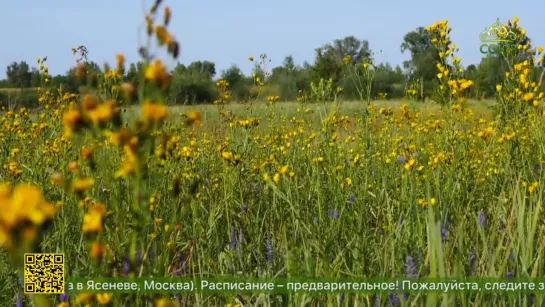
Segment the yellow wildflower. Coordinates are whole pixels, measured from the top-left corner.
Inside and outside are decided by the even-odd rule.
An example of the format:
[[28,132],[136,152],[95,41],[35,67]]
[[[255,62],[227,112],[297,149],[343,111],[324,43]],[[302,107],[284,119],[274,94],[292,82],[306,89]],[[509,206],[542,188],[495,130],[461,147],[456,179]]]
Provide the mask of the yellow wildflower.
[[222,152],[222,157],[226,160],[230,161],[233,160],[233,156],[234,157],[232,153],[227,151],[223,151],[225,152]]
[[94,178],[79,178],[75,179],[72,185],[72,189],[76,192],[83,192],[89,189],[93,186],[95,182]]
[[111,300],[112,298],[112,294],[106,293],[100,293],[96,294],[96,299],[99,304],[104,305],[108,304]]
[[534,182],[529,186],[528,187],[528,192],[531,193],[532,193],[538,188],[539,184],[538,182]]
[[89,212],[85,214],[83,218],[83,222],[82,231],[85,233],[101,232],[103,228],[102,214],[99,212],[94,210],[90,210]]
[[138,166],[138,160],[136,155],[133,151],[129,146],[124,146],[125,153],[123,157],[122,158],[122,165],[121,169],[116,172],[114,176],[117,178],[124,176],[130,175],[136,173],[137,168]]
[[103,244],[97,241],[96,241],[91,244],[90,252],[91,256],[91,257],[96,259],[101,258],[103,257],[105,252],[105,248]]
[[160,298],[162,299],[157,299],[154,304],[154,307],[175,307],[175,305],[172,301],[167,298]]
[[167,117],[168,113],[168,110],[166,105],[162,104],[154,103],[148,100],[146,100],[143,105],[142,110],[142,112],[143,118],[147,120],[147,121],[156,122],[163,120]]
[[85,293],[81,293],[76,296],[75,303],[78,304],[85,302],[94,298],[95,296],[95,294]]
[[167,85],[170,80],[170,77],[167,71],[166,66],[159,60],[157,59],[152,62],[152,64],[147,67],[145,71],[145,77],[147,80],[156,81],[158,85],[162,88],[166,88]]
[[122,69],[125,61],[125,58],[123,54],[118,54],[117,53],[116,58],[117,69]]

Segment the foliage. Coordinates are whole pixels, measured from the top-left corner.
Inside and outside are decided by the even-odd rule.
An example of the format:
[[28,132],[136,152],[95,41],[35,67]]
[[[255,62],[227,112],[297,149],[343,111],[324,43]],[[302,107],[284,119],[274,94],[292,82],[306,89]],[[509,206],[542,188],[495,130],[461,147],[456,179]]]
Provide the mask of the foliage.
[[439,61],[439,52],[431,41],[430,33],[424,27],[420,27],[415,30],[408,32],[404,37],[401,46],[401,50],[403,53],[407,51],[411,54],[411,59],[403,63],[408,75],[411,80],[421,80],[417,82],[423,85],[424,92],[424,96],[427,97],[431,96],[431,92],[433,85],[432,83],[436,75],[436,67],[433,65]]
[[[449,37],[448,21],[436,22],[426,30],[438,53],[432,85],[440,105],[425,102],[410,105],[393,101],[374,103],[372,97],[389,98],[386,79],[407,80],[407,94],[416,96],[422,77],[404,78],[398,69],[360,59],[354,48],[338,60],[336,52],[322,53],[323,61],[342,64],[333,68],[335,77],[314,79],[311,66],[298,67],[288,58],[281,69],[267,69],[268,57],[261,55],[251,78],[245,78],[235,67],[221,74],[221,80],[214,80],[215,68],[210,62],[195,62],[169,71],[163,61],[148,54],[155,45],[177,59],[180,44],[168,30],[171,13],[167,6],[159,15],[160,0],[155,2],[144,18],[149,45],[141,46],[142,63],[127,70],[123,54],[117,54],[115,65],[101,69],[82,55],[70,75],[76,92],[67,92],[71,81],[55,85],[43,58],[38,60],[37,110],[7,108],[0,113],[0,180],[10,185],[0,185],[0,301],[13,305],[88,305],[222,306],[230,304],[275,306],[284,305],[348,306],[390,303],[419,306],[543,305],[543,296],[514,292],[506,294],[460,293],[433,294],[367,293],[348,295],[269,294],[207,295],[201,293],[152,295],[107,293],[24,296],[21,260],[25,252],[61,252],[65,254],[67,275],[71,277],[286,277],[440,277],[450,280],[466,277],[541,277],[545,272],[544,181],[545,97],[537,82],[544,49],[537,47],[530,57],[517,59],[496,85],[498,113],[465,100],[473,87],[464,74],[479,76],[479,67],[463,68]],[[298,86],[297,103],[280,103],[282,97],[267,92],[283,79],[310,80],[309,90]],[[218,108],[166,106],[169,99],[199,102],[191,96],[204,84]],[[338,94],[346,92],[335,83],[349,80],[351,68],[361,102],[339,103]],[[249,99],[242,104],[234,102],[233,86],[249,84]],[[86,56],[86,47],[75,49]],[[312,100],[333,103],[307,104]]]
[[474,85],[474,81],[463,77],[464,69],[461,65],[461,58],[455,55],[459,48],[450,40],[450,33],[452,29],[448,25],[448,20],[443,20],[427,27],[426,30],[429,34],[433,45],[438,52],[438,61],[434,63],[437,68],[437,78],[438,84],[434,88],[434,93],[433,97],[438,104],[451,106],[453,110],[460,110],[464,107],[467,100],[467,94],[470,88]]
[[342,88],[333,86],[333,80],[331,78],[327,80],[321,79],[317,82],[311,82],[310,88],[311,88],[310,100],[318,102],[328,102],[337,100],[337,96],[342,90]]
[[14,62],[8,66],[6,72],[7,78],[6,80],[8,85],[19,88],[27,88],[31,86],[32,76],[29,65],[23,61],[18,63]]
[[536,65],[542,64],[544,52],[543,47],[539,47],[532,50],[531,41],[526,35],[526,30],[521,27],[518,23],[518,17],[504,25],[509,33],[514,33],[517,39],[513,42],[508,42],[517,46],[518,53],[514,54],[501,54],[501,58],[508,65],[509,70],[504,72],[505,76],[496,86],[498,105],[495,107],[503,122],[510,119],[521,120],[529,116],[529,112],[533,112],[536,109],[543,109],[542,100],[545,96],[540,83],[541,82]]
[[174,69],[172,73],[173,77],[170,93],[170,103],[175,104],[193,104],[203,102],[212,102],[216,96],[214,89],[214,85],[213,78],[215,74],[215,65],[208,61],[199,61],[191,63],[188,67],[182,64],[178,64]]

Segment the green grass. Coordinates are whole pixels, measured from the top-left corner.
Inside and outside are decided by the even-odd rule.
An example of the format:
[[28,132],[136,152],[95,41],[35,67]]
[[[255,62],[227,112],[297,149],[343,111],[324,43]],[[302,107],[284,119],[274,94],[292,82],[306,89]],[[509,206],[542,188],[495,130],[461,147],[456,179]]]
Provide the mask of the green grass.
[[[151,142],[147,151],[152,153],[140,178],[115,178],[114,173],[123,165],[120,148],[99,143],[94,155],[94,168],[79,156],[79,149],[97,137],[88,132],[78,135],[69,143],[61,141],[59,120],[44,110],[45,118],[18,119],[23,131],[4,128],[0,158],[2,180],[33,183],[43,187],[46,200],[64,202],[39,248],[42,252],[65,252],[68,276],[172,276],[176,271],[180,276],[369,278],[405,276],[409,256],[414,263],[411,273],[423,277],[505,277],[508,273],[518,277],[538,277],[543,275],[544,219],[542,207],[543,183],[530,193],[528,187],[533,182],[543,182],[544,120],[532,117],[523,122],[500,126],[492,123],[491,102],[468,102],[475,115],[454,114],[431,103],[413,105],[408,119],[399,114],[402,101],[379,101],[370,118],[362,119],[360,103],[342,101],[335,110],[334,104],[307,104],[313,113],[298,113],[298,103],[279,103],[275,106],[231,104],[226,108],[238,117],[258,116],[263,119],[258,128],[230,127],[221,117],[216,106],[176,106],[169,109],[171,116],[163,131],[173,137],[169,146],[172,150],[164,157]],[[107,246],[108,253],[103,262],[97,262],[90,256],[88,243],[95,240],[81,232],[84,210],[78,204],[78,197],[50,183],[51,174],[62,171],[68,180],[75,177],[66,170],[68,162],[77,160],[82,164],[82,174],[96,179],[95,185],[86,195],[106,205],[108,212],[104,218],[104,229],[97,238]],[[410,306],[530,306],[530,299],[539,305],[544,301],[541,294],[530,297],[522,294],[411,294],[403,301]],[[346,295],[341,305],[339,295],[290,294],[286,295],[242,295],[245,306],[372,306],[378,296],[368,294]],[[16,291],[20,291],[5,253],[0,253],[0,300],[13,304]],[[235,295],[211,295],[191,294],[176,299],[192,306],[221,306],[236,302]],[[115,295],[113,304],[150,304],[153,298],[145,295]],[[202,126],[186,127],[180,115],[197,108],[202,114]],[[11,178],[7,164],[16,162],[22,173]],[[516,130],[516,137],[509,141],[499,142],[500,135]],[[393,116],[378,115],[378,108],[392,106]],[[131,106],[124,119],[133,120],[140,111]],[[347,115],[349,122],[324,121],[329,113],[337,119]],[[38,132],[32,122],[48,121],[49,126]],[[233,162],[222,157],[222,151],[241,156]],[[490,126],[494,128],[495,136],[479,135]],[[14,118],[3,119],[3,126],[13,127]],[[378,298],[386,306],[389,297],[386,292]],[[11,154],[14,147],[23,149],[19,154]],[[154,195],[153,211],[148,200]],[[282,165],[289,169],[281,175]],[[278,172],[280,181],[272,181]]]
[[[208,119],[215,120],[219,118],[218,109],[215,105],[206,104],[208,105],[184,106],[175,106],[170,108],[172,114],[184,113],[191,109],[195,109],[201,112],[205,121]],[[254,107],[249,107],[248,105],[237,103],[227,104],[228,109],[241,116],[247,116],[265,114],[267,107],[267,103],[256,103]],[[496,103],[492,100],[484,100],[482,101],[470,100],[467,105],[476,113],[480,115],[487,116],[491,115],[490,107]],[[301,108],[301,104],[297,102],[277,102],[278,109],[281,114],[287,117],[297,116],[297,109]],[[340,101],[340,113],[348,115],[353,115],[361,111],[362,107],[362,103],[358,101]],[[425,103],[415,103],[418,109],[425,115],[435,112],[440,112],[440,106],[430,102]],[[372,104],[377,106],[377,108],[386,107],[391,107],[397,111],[401,105],[409,102],[396,100],[388,100],[386,101],[373,101]],[[307,103],[302,107],[311,109],[316,113],[325,113],[332,103]]]
[[28,92],[31,91],[35,91],[38,89],[34,88],[0,88],[0,93],[19,93],[24,91]]

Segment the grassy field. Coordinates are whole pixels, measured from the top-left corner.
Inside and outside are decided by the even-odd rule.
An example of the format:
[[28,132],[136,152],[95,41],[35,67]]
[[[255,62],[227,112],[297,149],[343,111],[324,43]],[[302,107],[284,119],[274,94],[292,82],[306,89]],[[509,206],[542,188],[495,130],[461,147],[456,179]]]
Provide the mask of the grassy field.
[[[302,105],[297,102],[284,102],[279,104],[276,111],[279,115],[289,118],[298,117],[302,111],[311,114],[309,117],[315,122],[319,124],[321,120],[325,118],[332,109],[333,103],[314,103]],[[422,116],[429,117],[441,117],[442,110],[440,105],[430,102],[425,103],[404,101],[386,100],[378,100],[372,102],[372,106],[378,111],[382,108],[390,108],[398,112],[401,106],[405,104],[417,110]],[[171,119],[176,120],[178,115],[183,115],[192,110],[196,110],[201,114],[203,121],[207,122],[206,127],[211,128],[215,127],[218,122],[223,120],[220,114],[220,110],[217,106],[208,104],[209,105],[196,105],[178,106],[170,107],[169,112]],[[261,116],[268,113],[268,105],[263,102],[255,103],[249,104],[234,103],[227,106],[227,110],[240,117],[245,118],[254,116]],[[492,109],[495,104],[493,100],[472,101],[470,100],[467,105],[479,116],[489,120],[493,119],[494,115]],[[343,115],[354,116],[361,114],[364,107],[361,101],[340,101],[336,106],[336,111]],[[134,116],[141,110],[138,108],[129,108],[127,114]],[[264,117],[261,127],[268,127],[268,118]]]
[[[1,253],[2,301],[26,300],[17,281],[17,261],[13,261],[21,251],[65,252],[68,276],[169,276],[294,277],[470,277],[541,276],[543,269],[543,215],[541,211],[544,120],[534,116],[518,127],[502,126],[492,120],[491,102],[470,102],[466,111],[453,113],[434,104],[417,104],[404,108],[402,102],[378,101],[367,116],[358,102],[307,104],[290,103],[216,106],[169,107],[169,117],[154,142],[141,134],[136,137],[147,140],[139,162],[130,153],[131,142],[123,143],[121,133],[112,135],[113,125],[77,133],[69,140],[63,136],[60,113],[54,108],[43,109],[37,117],[27,111],[2,114],[2,146],[0,155],[2,181],[31,183],[42,188],[44,198],[55,208],[49,223],[4,224],[1,238],[7,248]],[[278,306],[285,304],[299,306],[320,302],[346,306],[403,301],[407,304],[470,305],[541,302],[542,295],[505,297],[500,295],[470,294],[427,295],[386,293],[349,295],[177,295],[168,302],[207,306],[233,304]],[[106,301],[115,305],[131,301],[143,305],[159,299],[141,295],[114,295]],[[37,198],[16,189],[11,197],[13,203],[22,200],[45,207]],[[130,107],[123,119],[128,122],[147,116],[143,108]],[[200,122],[186,125],[194,108],[201,112]],[[30,207],[15,214],[23,221],[33,213]],[[244,125],[251,116],[261,119],[256,127]],[[41,241],[28,232],[47,229]],[[96,303],[105,297],[90,297]]]
[[25,91],[32,92],[38,90],[34,88],[0,88],[0,93],[19,93]]
[[[450,285],[467,278],[536,279],[545,274],[545,216],[543,212],[545,145],[545,96],[531,74],[535,63],[530,57],[516,64],[496,88],[496,101],[466,101],[474,81],[465,79],[445,20],[425,28],[439,54],[433,92],[439,104],[411,102],[419,86],[407,85],[407,101],[374,101],[369,105],[363,102],[281,103],[278,96],[262,97],[268,101],[240,104],[232,101],[231,87],[226,80],[217,80],[218,95],[215,105],[167,106],[171,76],[162,60],[148,60],[149,48],[139,51],[146,59],[138,86],[123,81],[124,55],[116,55],[116,65],[93,87],[82,64],[74,70],[82,85],[78,93],[65,93],[49,87],[45,58],[37,59],[43,84],[38,91],[38,109],[19,108],[0,112],[0,305],[6,306],[312,306],[544,306],[543,282],[533,291],[495,291],[467,282],[473,291],[416,292],[395,287],[382,291],[293,292],[268,294],[261,291],[166,293],[80,293],[71,287],[25,279],[25,272],[34,276],[52,263],[37,261],[36,268],[25,264],[26,253],[63,253],[65,278],[116,277],[126,281],[136,277],[201,278],[309,279],[438,278]],[[159,25],[153,18],[161,1],[156,1],[146,18],[148,39],[177,59],[180,45],[167,30],[170,10]],[[374,65],[360,62],[354,76],[362,101],[370,102]],[[331,85],[314,90],[311,101],[329,101],[344,90]],[[31,285],[36,290],[51,290],[57,293],[45,295],[24,294]],[[515,22],[510,24],[510,31],[525,33]],[[266,83],[255,75],[254,83],[258,88]],[[139,105],[126,106],[137,94]],[[342,59],[350,73],[351,57]],[[502,280],[501,287],[515,287]],[[543,50],[527,54],[542,55]]]
[[[283,102],[278,105],[278,111],[284,116],[289,117],[298,116],[297,108],[303,108],[308,109],[317,114],[326,114],[332,103],[314,103],[303,105],[297,102]],[[171,114],[185,113],[193,109],[200,111],[204,119],[215,119],[219,117],[218,108],[213,105],[199,105],[195,106],[176,106],[171,108]],[[267,107],[267,103],[256,103],[253,107],[249,104],[234,103],[227,108],[237,114],[244,116],[252,116],[252,112],[256,114],[262,114],[266,113]],[[495,104],[495,100],[481,100],[483,101],[469,100],[468,106],[481,116],[492,116],[491,108]],[[361,112],[363,103],[359,101],[339,101],[339,111],[343,114],[352,116]],[[403,101],[387,100],[378,100],[371,103],[377,108],[391,108],[398,111],[402,104],[410,104],[408,100]],[[427,103],[411,102],[424,115],[441,112],[440,105],[432,103]]]

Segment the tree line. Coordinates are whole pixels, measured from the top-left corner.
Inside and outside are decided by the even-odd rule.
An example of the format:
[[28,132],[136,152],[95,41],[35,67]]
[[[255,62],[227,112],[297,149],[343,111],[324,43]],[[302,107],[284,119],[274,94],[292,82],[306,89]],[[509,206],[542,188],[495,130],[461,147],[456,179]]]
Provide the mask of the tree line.
[[[281,101],[294,101],[301,92],[308,91],[312,83],[321,80],[331,80],[331,84],[342,89],[343,99],[358,99],[358,93],[353,81],[347,77],[347,69],[343,60],[349,55],[352,63],[373,63],[375,54],[371,49],[368,41],[359,39],[353,36],[347,36],[315,49],[315,57],[313,65],[307,62],[297,66],[292,56],[287,56],[280,65],[269,69],[270,60],[265,56],[255,59],[255,66],[251,75],[245,75],[238,66],[234,65],[218,74],[215,63],[208,61],[196,61],[186,65],[180,63],[171,71],[172,79],[168,104],[187,104],[210,103],[214,101],[218,94],[215,84],[217,80],[222,79],[229,81],[232,92],[232,100],[243,101],[254,97],[256,88],[256,75],[267,83],[259,89],[263,96],[273,95],[279,96]],[[437,71],[435,64],[439,53],[432,46],[428,32],[421,27],[406,34],[400,46],[400,52],[410,55],[410,60],[406,61],[400,66],[393,67],[387,63],[374,64],[375,75],[372,81],[372,97],[400,98],[404,96],[407,84],[418,80],[420,85],[418,96],[422,99],[430,97]],[[486,99],[494,96],[496,86],[508,69],[503,62],[500,54],[488,54],[483,56],[481,63],[469,65],[465,69],[466,78],[474,80],[475,84],[470,95],[473,99]],[[0,88],[33,88],[41,85],[39,70],[22,61],[10,64],[6,70],[6,79],[0,81]],[[62,86],[66,90],[76,92],[78,87],[74,69],[70,69],[67,73],[50,77],[50,85],[56,87]],[[138,83],[144,66],[142,62],[130,64],[121,77],[126,82]],[[89,69],[101,74],[102,70],[97,63],[90,61],[85,63]],[[4,92],[0,91],[0,103],[6,99]],[[29,90],[27,94],[29,100],[36,99]]]

